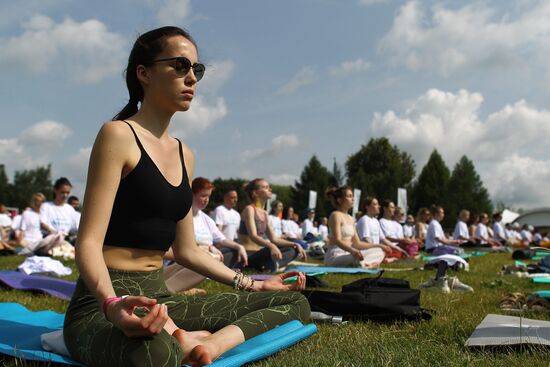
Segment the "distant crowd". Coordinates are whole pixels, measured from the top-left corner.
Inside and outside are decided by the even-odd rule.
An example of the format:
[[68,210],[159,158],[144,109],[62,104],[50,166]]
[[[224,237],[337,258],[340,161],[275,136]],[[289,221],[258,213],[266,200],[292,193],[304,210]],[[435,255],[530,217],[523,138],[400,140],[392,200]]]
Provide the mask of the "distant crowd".
[[[335,209],[329,217],[317,217],[314,207],[304,210],[302,221],[291,205],[287,207],[279,200],[271,201],[272,192],[269,183],[263,179],[252,180],[243,187],[249,204],[240,212],[235,209],[238,201],[237,189],[224,192],[223,202],[205,214],[214,186],[212,182],[200,176],[192,181],[192,213],[197,246],[230,268],[274,272],[283,269],[292,261],[314,259],[322,260],[326,266],[351,266],[374,267],[404,258],[418,257],[421,249],[432,255],[461,254],[464,247],[492,247],[543,245],[550,241],[547,233],[541,233],[532,226],[515,223],[503,223],[501,213],[494,213],[491,218],[487,213],[472,214],[467,210],[462,210],[452,234],[445,233],[440,224],[446,214],[443,207],[420,208],[416,216],[406,213],[391,200],[385,200],[380,204],[377,198],[367,197],[361,205],[361,210],[354,219],[349,213],[354,206],[352,189],[346,186],[327,190],[327,195]],[[62,177],[55,182],[53,200],[48,202],[43,192],[33,194],[26,209],[14,216],[9,213],[6,206],[0,203],[0,231],[3,251],[14,252],[18,246],[22,248],[18,253],[57,256],[74,259],[74,247],[80,219],[80,200],[71,194],[72,185],[67,178]],[[173,254],[169,251],[165,257],[167,285],[172,292],[188,291],[200,283],[204,277],[174,262]],[[271,212],[265,211],[269,201]]]

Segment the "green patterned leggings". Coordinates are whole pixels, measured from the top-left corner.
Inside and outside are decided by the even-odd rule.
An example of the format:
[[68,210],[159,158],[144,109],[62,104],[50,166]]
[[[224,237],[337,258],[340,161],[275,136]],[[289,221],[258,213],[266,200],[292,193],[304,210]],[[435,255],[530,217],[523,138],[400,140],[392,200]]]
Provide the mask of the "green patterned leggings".
[[[109,270],[114,289],[117,295],[147,296],[167,305],[169,314],[178,327],[189,331],[204,330],[214,332],[228,325],[236,325],[242,330],[246,340],[289,321],[297,319],[305,323],[310,319],[310,309],[308,301],[298,292],[223,293],[209,295],[183,296],[170,294],[166,288],[162,269],[150,272],[130,272]],[[153,337],[143,338],[129,338],[105,318],[95,298],[80,278],[65,316],[64,333],[65,343],[73,358],[89,366],[180,366],[183,359],[182,351],[176,340],[165,331]]]

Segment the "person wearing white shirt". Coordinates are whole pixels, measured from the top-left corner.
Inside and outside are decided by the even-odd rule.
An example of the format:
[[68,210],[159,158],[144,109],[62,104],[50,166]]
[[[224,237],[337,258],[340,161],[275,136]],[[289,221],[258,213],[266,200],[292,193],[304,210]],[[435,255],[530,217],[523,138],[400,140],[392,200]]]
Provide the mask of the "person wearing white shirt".
[[2,203],[0,203],[0,240],[5,240],[5,241],[9,240],[9,233],[11,229],[12,221],[12,219],[8,213],[8,210],[6,206]]
[[280,238],[283,237],[282,220],[282,214],[284,207],[283,203],[279,200],[274,200],[271,204],[272,208],[271,212],[269,216],[270,223],[273,229],[275,236]]
[[23,246],[39,242],[43,239],[40,222],[40,208],[47,198],[41,193],[35,193],[32,197],[30,203],[30,207],[22,213],[20,225],[17,228],[20,233],[19,240],[19,244]]
[[403,231],[405,238],[412,239],[416,238],[415,237],[415,220],[413,216],[409,214],[408,216],[407,214],[406,220],[402,227],[403,227]]
[[384,200],[383,207],[382,218],[379,220],[382,231],[387,240],[401,248],[406,250],[407,256],[416,256],[418,253],[418,244],[414,240],[405,238],[402,225],[395,219],[396,207],[392,200]]
[[54,201],[44,203],[40,208],[41,227],[51,234],[61,233],[66,236],[72,233],[76,233],[78,231],[79,219],[73,207],[66,203],[66,201],[70,194],[72,187],[72,185],[68,179],[64,177],[60,177],[54,184]]
[[[202,250],[208,253],[217,260],[223,262],[228,267],[245,267],[248,263],[248,257],[244,247],[225,237],[215,223],[215,221],[202,211],[208,205],[211,194],[215,187],[208,179],[201,177],[196,177],[192,183],[192,189],[193,197],[192,206],[194,233],[197,244]],[[187,294],[195,294],[206,293],[202,290],[195,289],[193,288],[205,279],[204,275],[199,274],[176,263],[166,266],[165,273],[165,281],[168,288],[172,293],[183,292]],[[170,252],[165,258],[172,259],[172,253]]]
[[478,244],[482,246],[499,247],[503,245],[491,237],[488,230],[487,225],[489,221],[489,217],[488,217],[487,213],[480,213],[480,223],[477,225],[475,235]]
[[388,256],[386,260],[394,261],[398,258],[392,255],[396,252],[400,252],[404,253],[404,251],[388,240],[386,238],[381,228],[379,221],[377,217],[380,213],[380,206],[377,199],[372,197],[366,197],[364,204],[366,214],[362,216],[356,224],[356,230],[360,240],[375,245],[381,245],[383,249],[389,249],[393,250]]
[[468,226],[467,224],[470,219],[470,213],[467,209],[460,210],[459,216],[453,234],[453,239],[460,241],[460,245],[465,247],[472,246],[476,246],[475,239],[470,237],[469,232]]
[[319,234],[324,242],[327,242],[328,240],[329,233],[327,223],[328,225],[328,218],[326,217],[321,217],[320,220],[319,230]]
[[282,220],[282,227],[283,237],[287,239],[292,240],[298,239],[299,240],[303,239],[302,232],[297,222],[297,215],[294,211],[294,209],[291,205],[287,210],[287,218]]
[[506,243],[507,239],[506,233],[505,232],[504,227],[502,224],[502,217],[501,213],[498,212],[493,215],[493,239],[499,242],[503,245]]
[[239,212],[234,209],[236,207],[238,200],[238,194],[234,189],[229,191],[224,194],[224,200],[223,204],[216,207],[213,213],[213,217],[216,224],[226,237],[231,240],[236,240],[238,237],[237,231],[241,218]]
[[305,210],[307,216],[304,220],[302,224],[302,237],[305,238],[310,232],[313,236],[317,237],[318,235],[318,231],[313,222],[315,217],[315,211],[313,208],[309,208]]
[[533,240],[532,233],[529,225],[525,224],[521,227],[520,236],[521,234],[521,240],[527,244],[531,244]]
[[460,240],[450,239],[447,238],[441,226],[440,222],[444,219],[445,213],[444,209],[440,206],[432,206],[431,213],[432,211],[432,219],[428,227],[425,245],[426,251],[436,256],[448,254],[459,254],[465,252],[459,246],[461,242]]

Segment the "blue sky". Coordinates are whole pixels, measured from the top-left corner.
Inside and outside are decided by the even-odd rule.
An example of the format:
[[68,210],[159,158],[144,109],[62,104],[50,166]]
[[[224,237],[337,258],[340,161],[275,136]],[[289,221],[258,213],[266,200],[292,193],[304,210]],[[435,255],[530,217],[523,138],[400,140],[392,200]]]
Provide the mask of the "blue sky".
[[196,175],[210,177],[265,177],[274,183],[291,184],[314,153],[330,169],[334,158],[341,164],[372,137],[387,136],[391,142],[414,157],[419,172],[433,148],[439,149],[450,169],[464,153],[472,159],[493,199],[520,208],[550,206],[545,184],[550,180],[550,112],[547,105],[550,95],[550,3],[542,1],[492,1],[304,0],[256,1],[168,0],[74,1],[66,0],[0,1],[0,98],[0,162],[6,164],[11,179],[13,171],[51,162],[55,176],[65,175],[73,181],[77,195],[83,194],[89,151],[98,129],[124,105],[128,98],[122,75],[131,45],[139,33],[161,25],[173,24],[187,28],[196,39],[207,71],[190,112],[176,114],[171,128],[174,135],[184,138],[197,155]]

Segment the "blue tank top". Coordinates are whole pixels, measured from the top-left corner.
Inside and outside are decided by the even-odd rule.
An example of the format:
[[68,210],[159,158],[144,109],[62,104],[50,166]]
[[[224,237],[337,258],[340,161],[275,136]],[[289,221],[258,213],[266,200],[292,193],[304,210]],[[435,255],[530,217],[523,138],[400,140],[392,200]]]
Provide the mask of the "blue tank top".
[[130,248],[167,251],[175,239],[176,223],[187,215],[192,205],[192,194],[187,173],[185,166],[181,141],[177,139],[179,144],[179,152],[182,168],[182,181],[178,186],[174,186],[167,181],[145,150],[132,126],[125,121],[131,129],[141,153],[140,159],[135,167],[128,175],[121,179],[115,198],[104,242],[106,245]]

